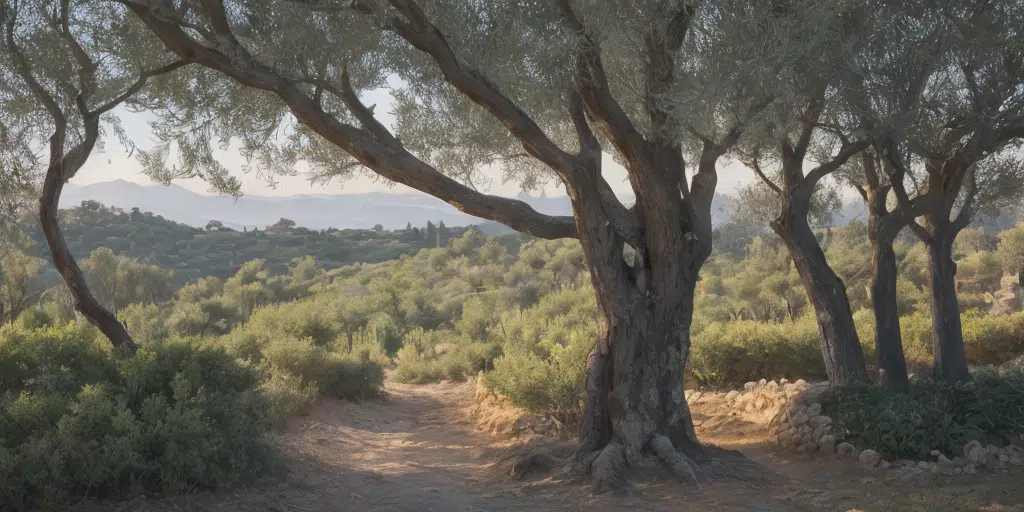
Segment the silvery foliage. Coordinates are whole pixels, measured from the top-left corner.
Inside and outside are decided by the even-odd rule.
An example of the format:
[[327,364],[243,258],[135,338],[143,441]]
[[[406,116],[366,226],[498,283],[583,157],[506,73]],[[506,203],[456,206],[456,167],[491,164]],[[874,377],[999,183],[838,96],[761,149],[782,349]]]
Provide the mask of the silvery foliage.
[[[86,0],[3,0],[0,11],[3,36],[0,46],[0,163],[2,175],[23,190],[31,190],[41,179],[49,162],[51,138],[58,127],[55,114],[65,122],[66,139],[58,154],[66,153],[84,140],[86,131],[83,121],[83,112],[101,112],[101,137],[97,149],[102,150],[102,131],[112,132],[129,150],[134,141],[121,129],[118,117],[110,110],[122,103],[129,108],[144,109],[152,96],[145,90],[126,98],[125,94],[143,70],[161,67],[172,60],[145,27],[131,16],[122,5]],[[66,168],[63,180],[71,179],[78,168]]]
[[[343,122],[355,124],[354,118],[328,87],[316,87],[317,82],[337,85],[345,69],[358,93],[386,87],[394,97],[394,130],[406,147],[430,165],[471,185],[487,182],[480,170],[493,165],[503,170],[505,180],[515,180],[528,190],[551,180],[553,173],[527,154],[499,121],[445,82],[434,62],[395,34],[388,21],[398,14],[386,2],[365,0],[355,9],[351,1],[313,0],[226,0],[224,4],[234,35],[257,64],[306,87],[307,94],[320,97],[324,111]],[[653,97],[647,97],[647,52],[643,36],[664,25],[665,16],[683,6],[682,0],[573,0],[570,5],[599,44],[612,91],[639,130],[649,137],[664,137],[693,152],[703,136],[716,141],[738,123],[749,121],[765,104],[789,113],[796,93],[780,75],[815,56],[829,52],[834,33],[831,19],[841,12],[844,2],[791,1],[791,11],[779,15],[762,2],[739,0],[701,3],[685,42],[673,57],[675,79]],[[368,172],[340,149],[310,133],[265,92],[240,87],[210,70],[190,68],[186,76],[165,92],[156,133],[163,142],[143,156],[151,175],[164,181],[184,177],[224,178],[224,169],[216,163],[215,150],[237,141],[253,170],[269,177],[306,170],[316,179],[348,178]],[[536,122],[563,149],[573,151],[577,143],[568,114],[568,99],[580,37],[566,28],[554,1],[436,0],[419,2],[433,23],[440,29],[462,65],[483,76]],[[208,30],[209,18],[180,0],[159,2],[173,7],[193,38],[220,49],[216,37]],[[650,103],[669,114],[670,120],[655,134],[646,111]],[[182,161],[169,166],[175,151]],[[608,143],[603,150],[615,154]]]

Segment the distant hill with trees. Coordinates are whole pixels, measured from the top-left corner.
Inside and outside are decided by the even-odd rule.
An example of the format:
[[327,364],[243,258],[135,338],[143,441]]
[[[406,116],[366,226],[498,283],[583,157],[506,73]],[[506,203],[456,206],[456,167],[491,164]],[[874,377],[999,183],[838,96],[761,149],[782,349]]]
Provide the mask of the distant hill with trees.
[[[417,227],[407,220],[403,229],[389,230],[378,224],[374,229],[309,229],[288,218],[281,218],[269,225],[236,230],[220,220],[208,220],[201,229],[133,208],[128,211],[93,201],[84,201],[80,205],[61,210],[61,220],[69,246],[77,258],[86,259],[96,248],[106,247],[118,255],[173,271],[173,281],[176,287],[209,275],[223,279],[235,274],[246,261],[264,259],[267,270],[284,273],[295,258],[312,257],[322,268],[331,269],[358,262],[372,263],[395,259],[404,254],[412,254],[423,248],[446,247],[450,239],[459,238],[470,228],[466,226],[450,227],[443,221],[429,221]],[[31,220],[24,223],[24,230],[33,243],[34,255],[49,262],[42,230],[37,222]],[[501,237],[503,245],[514,250],[519,246],[520,234],[509,234]]]

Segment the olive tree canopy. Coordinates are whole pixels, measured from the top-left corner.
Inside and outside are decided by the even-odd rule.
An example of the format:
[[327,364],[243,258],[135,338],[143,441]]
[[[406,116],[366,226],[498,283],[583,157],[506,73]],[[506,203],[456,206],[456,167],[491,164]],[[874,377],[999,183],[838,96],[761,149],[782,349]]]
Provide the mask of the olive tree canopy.
[[[277,0],[120,0],[174,52],[203,66],[167,85],[156,131],[166,142],[143,156],[150,174],[165,180],[198,176],[231,189],[229,177],[213,156],[215,147],[239,140],[254,169],[267,174],[294,172],[297,165],[308,165],[317,179],[343,178],[368,173],[432,194],[461,210],[545,238],[579,237],[584,250],[601,312],[600,337],[589,359],[588,390],[578,452],[569,468],[590,473],[597,488],[618,485],[622,469],[653,454],[677,474],[689,477],[706,456],[696,439],[682,389],[697,273],[711,251],[711,202],[717,182],[716,162],[739,142],[753,120],[772,111],[778,101],[788,109],[804,93],[788,87],[799,63],[835,49],[835,22],[848,3],[793,0],[782,5],[746,0],[703,2],[684,0],[564,0],[513,2],[493,0]],[[573,202],[573,217],[543,216],[521,201],[484,194],[474,187],[489,164],[529,187],[554,178],[562,183]],[[602,174],[602,155],[608,153],[624,165],[637,202],[629,207],[618,200]],[[362,99],[366,91],[387,86],[395,99],[393,132]],[[179,164],[168,165],[176,151]]]

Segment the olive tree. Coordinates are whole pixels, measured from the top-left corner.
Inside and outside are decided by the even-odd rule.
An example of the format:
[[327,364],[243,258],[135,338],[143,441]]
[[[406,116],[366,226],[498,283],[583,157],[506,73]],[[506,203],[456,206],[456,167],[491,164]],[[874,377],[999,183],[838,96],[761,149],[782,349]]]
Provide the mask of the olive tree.
[[68,287],[76,308],[122,352],[133,353],[136,346],[123,325],[91,293],[81,269],[68,247],[58,221],[58,204],[64,186],[81,169],[99,141],[105,125],[123,135],[111,111],[141,92],[151,77],[170,72],[186,64],[187,60],[167,58],[166,52],[149,52],[150,48],[159,47],[147,30],[118,4],[65,0],[3,0],[0,4],[0,22],[3,32],[0,60],[4,85],[12,89],[2,94],[22,101],[4,101],[5,133],[18,133],[16,140],[0,137],[0,162],[13,161],[22,168],[33,167],[25,150],[45,146],[46,162],[39,200],[40,221],[55,267]]
[[[907,190],[907,171],[899,154],[901,138],[921,110],[921,102],[928,78],[940,64],[948,46],[945,42],[943,15],[926,2],[865,2],[862,10],[870,37],[860,50],[850,69],[850,87],[844,88],[840,98],[842,116],[873,129],[871,145],[838,172],[840,182],[852,186],[864,200],[868,211],[868,236],[872,251],[871,282],[870,289],[874,323],[877,363],[885,386],[895,390],[907,390],[908,376],[900,328],[897,289],[897,260],[894,243],[898,235],[917,216],[924,199]],[[896,194],[907,196],[907,201],[896,201]]]
[[[931,57],[907,59],[904,63],[912,77],[900,94],[871,99],[872,108],[860,108],[861,112],[881,110],[879,132],[875,154],[885,168],[898,213],[927,248],[934,349],[934,376],[953,383],[969,379],[955,281],[954,242],[958,234],[971,223],[978,212],[997,211],[1019,200],[1024,177],[1019,147],[1024,135],[1024,36],[1024,5],[1020,2],[980,2],[968,0],[945,3],[940,9],[924,6],[929,15],[910,28],[921,33],[919,46],[930,49]],[[885,103],[910,105],[905,110],[878,108]]]
[[[597,488],[615,485],[623,468],[653,454],[681,475],[692,475],[691,461],[707,460],[696,438],[682,387],[697,274],[711,251],[711,202],[717,182],[716,162],[740,140],[747,124],[772,100],[761,89],[780,65],[786,68],[821,49],[775,41],[803,31],[821,32],[832,7],[796,1],[798,16],[779,16],[761,2],[729,1],[703,4],[681,0],[480,2],[395,0],[303,1],[210,0],[199,2],[121,0],[176,54],[204,65],[169,101],[159,135],[171,142],[146,155],[147,166],[155,176],[222,176],[212,157],[211,134],[239,142],[261,172],[289,171],[301,160],[320,178],[350,177],[365,172],[432,194],[463,211],[542,238],[578,238],[582,244],[601,313],[600,337],[591,355],[579,450],[571,468],[590,472]],[[521,201],[484,194],[470,186],[491,163],[528,187],[552,178],[561,181],[572,201],[573,217],[543,216]],[[636,202],[628,207],[619,201],[602,175],[602,154],[609,153],[625,165]],[[395,127],[389,130],[359,94],[389,84],[395,97]],[[164,165],[172,147],[183,154],[177,166]]]
[[[814,30],[798,32],[795,38],[798,43],[818,49],[816,53],[778,70],[773,86],[778,96],[771,109],[751,127],[751,132],[738,149],[739,156],[760,180],[759,186],[748,188],[746,202],[763,205],[764,215],[770,217],[770,227],[786,244],[816,316],[825,366],[831,384],[838,385],[867,381],[867,372],[844,283],[828,264],[825,253],[809,221],[816,199],[828,193],[828,179],[851,159],[870,145],[870,136],[865,125],[842,116],[842,92],[853,85],[849,79],[866,34],[859,4],[845,4],[835,16],[819,18],[821,26]],[[795,4],[779,3],[774,11],[779,16],[808,16]],[[754,192],[763,199],[754,200]]]

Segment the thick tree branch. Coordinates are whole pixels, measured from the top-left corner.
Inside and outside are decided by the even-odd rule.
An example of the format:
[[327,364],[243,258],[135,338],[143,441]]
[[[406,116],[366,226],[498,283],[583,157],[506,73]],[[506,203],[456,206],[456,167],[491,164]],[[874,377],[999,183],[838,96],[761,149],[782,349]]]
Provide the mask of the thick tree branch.
[[340,79],[341,87],[340,91],[330,91],[334,94],[338,95],[346,105],[363,127],[384,143],[389,144],[401,145],[397,138],[382,124],[378,121],[373,112],[362,103],[351,83],[347,67],[343,65]]
[[432,58],[447,81],[473,102],[484,108],[508,129],[510,133],[522,143],[526,151],[566,179],[575,167],[573,157],[558,147],[528,115],[480,73],[460,61],[441,32],[428,18],[420,6],[413,0],[388,0],[391,5],[409,21],[393,17],[389,24],[400,37]]
[[190,60],[226,75],[242,85],[274,93],[287,105],[298,121],[354,157],[364,165],[383,177],[438,197],[466,213],[505,224],[517,230],[543,238],[573,238],[577,236],[573,218],[542,215],[525,203],[517,200],[482,194],[446,176],[400,147],[383,143],[367,131],[342,122],[326,113],[296,83],[281,76],[268,67],[252,59],[240,45],[235,42],[232,51],[247,58],[233,59],[215,49],[190,38],[170,14],[150,5],[143,5],[127,0],[120,0],[170,49],[183,59]]
[[621,106],[612,95],[600,54],[600,48],[588,33],[582,21],[573,10],[569,0],[554,0],[561,13],[563,22],[568,30],[579,38],[575,68],[574,81],[583,98],[588,111],[594,119],[600,123],[602,130],[619,152],[628,159],[635,158],[644,144],[643,136]]
[[858,153],[868,148],[871,144],[869,140],[861,140],[844,144],[837,155],[830,161],[813,168],[806,176],[805,181],[813,188],[821,179],[842,167],[847,161]]

